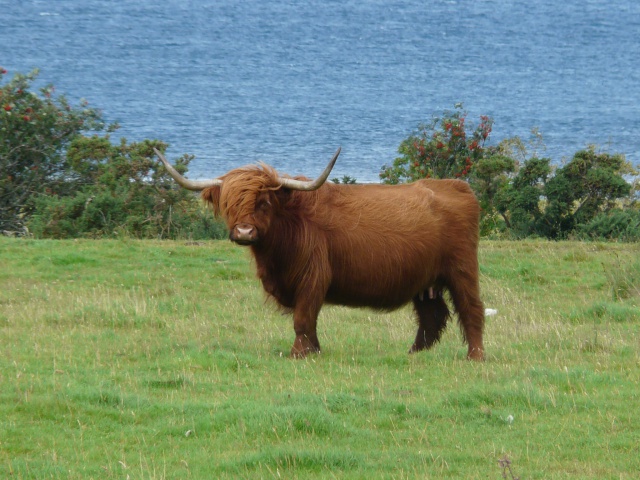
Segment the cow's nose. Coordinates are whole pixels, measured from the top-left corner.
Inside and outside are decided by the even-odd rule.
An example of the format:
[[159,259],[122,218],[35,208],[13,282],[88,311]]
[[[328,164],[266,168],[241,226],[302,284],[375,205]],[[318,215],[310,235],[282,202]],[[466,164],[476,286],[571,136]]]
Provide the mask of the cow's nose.
[[233,229],[230,235],[230,239],[235,242],[242,245],[247,245],[251,244],[256,243],[257,239],[257,232],[254,226],[250,224],[242,223],[236,225]]
[[254,228],[252,225],[242,224],[244,225],[239,225],[236,227],[238,236],[245,237],[249,237],[253,234]]

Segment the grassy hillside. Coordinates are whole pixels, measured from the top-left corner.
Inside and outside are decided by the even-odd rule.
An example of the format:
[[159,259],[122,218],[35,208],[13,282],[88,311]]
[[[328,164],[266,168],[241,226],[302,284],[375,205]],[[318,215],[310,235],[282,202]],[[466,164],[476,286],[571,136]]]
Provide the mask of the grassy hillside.
[[141,478],[540,478],[636,478],[640,463],[640,244],[618,244],[523,242],[482,242],[480,256],[484,305],[499,312],[486,320],[486,363],[467,363],[458,327],[451,324],[439,345],[425,353],[406,355],[416,331],[410,308],[389,314],[335,307],[324,308],[318,326],[323,353],[297,362],[286,357],[294,337],[291,320],[265,301],[246,250],[226,242],[191,243],[140,241],[37,241],[0,238],[0,478]]

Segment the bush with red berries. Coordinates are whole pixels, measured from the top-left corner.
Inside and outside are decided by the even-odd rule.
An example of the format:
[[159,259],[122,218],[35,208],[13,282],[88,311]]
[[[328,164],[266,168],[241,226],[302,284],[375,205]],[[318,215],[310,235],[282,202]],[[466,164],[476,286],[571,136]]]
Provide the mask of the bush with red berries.
[[401,142],[399,149],[400,157],[396,158],[391,166],[383,166],[380,175],[383,182],[393,184],[425,178],[454,178],[467,179],[473,167],[485,154],[485,143],[492,130],[493,120],[487,116],[481,116],[478,124],[474,126],[467,121],[467,113],[462,110],[462,104],[457,104],[454,111],[446,111],[442,117],[434,118],[430,123],[419,126],[417,131]]
[[536,236],[554,239],[575,238],[615,239],[629,241],[640,241],[640,203],[637,173],[622,155],[599,152],[594,145],[577,152],[565,166],[554,168],[549,158],[538,158],[537,151],[543,146],[541,134],[533,128],[531,144],[533,151],[529,153],[525,143],[518,137],[508,138],[490,147],[486,143],[492,131],[493,121],[489,116],[480,116],[478,124],[472,126],[460,103],[453,109],[423,125],[401,142],[398,150],[400,154],[390,166],[384,165],[379,175],[384,183],[396,184],[427,178],[446,179],[460,179],[468,182],[478,197],[482,209],[480,225],[481,234],[513,238],[522,238]]

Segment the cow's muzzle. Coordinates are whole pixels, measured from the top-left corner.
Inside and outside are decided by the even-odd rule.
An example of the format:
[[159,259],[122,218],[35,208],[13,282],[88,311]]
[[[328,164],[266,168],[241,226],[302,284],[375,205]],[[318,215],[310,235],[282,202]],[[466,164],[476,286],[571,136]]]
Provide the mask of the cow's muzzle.
[[258,239],[258,235],[256,229],[252,224],[241,223],[234,226],[229,235],[230,240],[240,245],[251,245],[257,243]]

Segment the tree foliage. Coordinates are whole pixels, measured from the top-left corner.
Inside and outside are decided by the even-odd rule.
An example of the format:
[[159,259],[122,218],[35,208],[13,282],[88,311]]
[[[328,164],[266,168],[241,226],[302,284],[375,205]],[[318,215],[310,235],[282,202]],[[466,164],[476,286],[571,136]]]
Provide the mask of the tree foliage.
[[536,226],[540,221],[543,214],[541,202],[546,182],[551,174],[552,169],[549,158],[532,157],[526,160],[500,194],[496,202],[496,207],[500,212],[510,233],[517,238],[522,238],[530,235],[535,232]]
[[[34,198],[48,189],[54,189],[60,192],[74,188],[68,182],[65,150],[69,143],[83,131],[98,130],[105,127],[99,111],[88,107],[84,101],[79,108],[72,107],[64,96],[54,96],[54,88],[50,85],[41,88],[39,95],[31,91],[31,85],[39,72],[35,70],[27,75],[17,74],[10,80],[0,86],[0,231],[21,231],[34,208]],[[0,67],[0,81],[8,73]]]
[[[195,196],[177,186],[154,156],[153,147],[163,151],[168,146],[159,140],[114,143],[109,136],[118,126],[105,124],[100,111],[88,107],[85,101],[74,107],[49,84],[33,93],[32,85],[38,74],[37,69],[26,75],[16,74],[10,81],[3,81],[7,72],[0,67],[0,162],[0,233],[5,232],[58,238],[115,236],[124,235],[150,238],[210,238],[226,235],[225,227],[204,211]],[[554,170],[551,159],[537,155],[543,146],[542,136],[535,129],[528,148],[519,137],[507,138],[494,147],[485,145],[493,129],[493,119],[482,115],[477,126],[472,125],[461,104],[422,125],[399,144],[398,156],[391,165],[382,167],[380,175],[383,182],[394,184],[426,178],[456,178],[467,181],[475,191],[482,208],[481,234],[502,234],[517,238],[536,236],[557,239],[572,237],[640,240],[640,218],[636,192],[638,188],[637,174],[622,155],[599,152],[594,146],[578,152],[565,164]],[[192,157],[185,155],[178,159],[176,168],[184,175]],[[338,183],[356,183],[350,176],[332,180]]]
[[[166,150],[166,144],[158,141],[146,141],[128,144],[124,138],[119,145],[113,145],[108,137],[88,137],[80,136],[72,141],[67,152],[67,162],[70,168],[69,176],[77,186],[73,194],[63,196],[52,190],[36,200],[34,213],[27,225],[35,236],[52,238],[130,236],[141,238],[214,238],[224,235],[224,228],[205,211],[192,193],[177,186],[161,163],[155,158],[154,147],[162,151]],[[185,155],[177,160],[176,169],[184,174],[192,157]]]
[[[83,101],[79,107],[73,107],[64,96],[53,97],[54,87],[49,85],[41,89],[39,94],[29,91],[38,74],[37,70],[27,75],[17,74],[0,88],[0,232],[23,234],[30,231],[34,236],[51,238],[94,237],[125,235],[140,237],[169,238],[184,237],[199,238],[224,236],[224,227],[204,211],[195,196],[177,186],[154,155],[153,146],[164,152],[167,145],[154,139],[128,144],[125,138],[115,145],[109,136],[118,125],[106,125],[99,111],[91,108]],[[192,157],[186,155],[177,160],[177,169],[184,174]],[[103,137],[96,134],[101,131],[107,131]],[[7,72],[0,68],[0,76]]]
[[[492,154],[483,156],[475,165],[470,178],[470,183],[479,201],[483,213],[480,227],[481,229],[481,234],[486,235],[500,228],[500,220],[504,221],[504,211],[498,208],[498,203],[508,187],[512,173],[516,170],[517,162],[512,158],[497,151]],[[497,215],[501,215],[500,219]]]
[[491,133],[493,119],[482,115],[480,124],[473,129],[465,121],[466,115],[458,104],[455,110],[435,119],[429,125],[422,125],[399,145],[399,156],[391,166],[384,166],[380,175],[384,182],[393,184],[427,178],[457,178],[468,181],[478,197],[482,210],[481,235],[500,233],[516,238],[535,236],[558,239],[574,236],[593,237],[602,232],[603,238],[618,234],[626,239],[633,238],[636,230],[621,227],[623,218],[636,219],[633,213],[619,214],[624,206],[632,203],[633,186],[629,179],[636,173],[622,155],[599,152],[592,146],[578,152],[564,165],[555,169],[550,158],[538,156],[538,152],[544,149],[542,136],[535,128],[528,146],[518,137],[507,138],[495,146],[486,146],[485,142]]
[[596,152],[595,146],[576,153],[568,163],[557,170],[554,176],[545,184],[545,194],[547,201],[544,218],[540,228],[540,233],[549,238],[563,238],[578,227],[590,223],[598,214],[615,209],[616,202],[630,195],[632,185],[625,180],[624,175],[632,172],[631,167],[622,155]]
[[398,150],[401,156],[396,158],[391,166],[383,166],[380,175],[383,182],[393,184],[425,178],[456,178],[467,179],[474,165],[484,156],[484,145],[491,132],[493,121],[490,117],[481,116],[479,125],[474,127],[467,122],[467,113],[463,111],[462,104],[456,104],[454,111],[445,111],[442,117],[434,117],[430,123],[420,125],[417,130],[402,142]]

